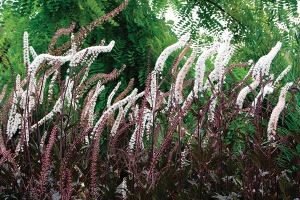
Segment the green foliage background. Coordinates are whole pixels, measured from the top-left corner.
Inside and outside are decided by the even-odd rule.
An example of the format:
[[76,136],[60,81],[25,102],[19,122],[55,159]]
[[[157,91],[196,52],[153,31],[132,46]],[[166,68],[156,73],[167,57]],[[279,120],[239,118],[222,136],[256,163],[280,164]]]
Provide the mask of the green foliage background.
[[[9,63],[5,60],[7,56],[13,64],[13,70],[17,73],[21,73],[24,78],[25,72],[24,65],[22,59],[22,36],[24,31],[28,31],[30,45],[33,46],[38,54],[47,52],[49,42],[57,29],[69,27],[72,22],[76,22],[75,33],[81,27],[85,27],[91,22],[109,12],[123,2],[119,0],[109,1],[84,0],[74,1],[70,0],[66,1],[23,0],[16,2],[7,1],[3,6],[2,10],[0,34],[0,56],[1,62],[0,67],[3,75],[1,76],[0,87],[5,83],[11,82],[11,75]],[[127,84],[131,77],[136,77],[135,85],[139,87],[143,85],[146,79],[148,54],[151,48],[151,61],[157,58],[160,52],[166,47],[176,41],[176,36],[171,31],[170,27],[162,19],[158,19],[155,14],[150,8],[148,1],[131,0],[123,12],[119,13],[115,18],[95,28],[85,41],[83,46],[89,46],[98,45],[103,38],[108,42],[115,39],[116,43],[112,53],[100,55],[98,59],[93,65],[90,72],[90,77],[96,73],[110,72],[115,68],[120,69],[123,64],[128,65],[122,77],[122,81]],[[69,38],[64,36],[58,40],[58,46],[69,40]],[[150,63],[152,67],[154,63]]]

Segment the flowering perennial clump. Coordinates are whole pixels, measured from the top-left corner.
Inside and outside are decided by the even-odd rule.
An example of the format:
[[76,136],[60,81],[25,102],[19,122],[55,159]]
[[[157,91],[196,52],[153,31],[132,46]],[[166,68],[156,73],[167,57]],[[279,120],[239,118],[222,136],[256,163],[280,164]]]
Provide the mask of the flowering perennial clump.
[[[266,179],[259,183],[249,178],[240,178],[246,169],[259,172],[261,180],[270,175],[270,181],[286,178],[285,174],[272,177],[274,173],[265,171],[274,167],[253,164],[251,159],[247,160],[247,166],[226,166],[237,169],[231,174],[223,174],[223,166],[226,158],[234,163],[239,159],[243,161],[257,140],[261,148],[254,149],[255,153],[269,147],[268,154],[255,155],[255,162],[265,155],[268,159],[272,157],[274,145],[268,145],[279,140],[278,122],[280,115],[285,108],[287,93],[294,83],[287,83],[281,90],[278,102],[275,108],[270,102],[266,112],[262,104],[267,95],[275,94],[280,89],[282,78],[292,69],[289,65],[274,81],[275,75],[269,73],[272,61],[280,49],[282,44],[278,42],[267,55],[263,56],[256,62],[235,63],[228,67],[235,48],[230,42],[233,35],[226,30],[220,40],[200,53],[198,48],[193,48],[191,55],[187,53],[192,44],[189,34],[182,36],[178,42],[166,48],[158,58],[152,72],[148,75],[145,88],[141,91],[135,88],[131,89],[134,84],[132,78],[124,90],[120,92],[121,80],[111,88],[105,84],[118,77],[125,67],[107,74],[89,75],[89,69],[99,54],[111,52],[115,44],[112,40],[107,46],[103,40],[100,45],[80,49],[80,45],[73,33],[73,24],[69,29],[61,30],[53,40],[55,42],[59,34],[71,34],[70,49],[61,55],[53,55],[49,53],[37,55],[28,42],[28,32],[23,33],[24,62],[27,72],[26,77],[16,76],[14,92],[5,96],[6,86],[2,89],[0,100],[8,99],[1,112],[0,153],[0,167],[4,169],[1,175],[11,172],[16,181],[29,186],[22,190],[27,196],[36,199],[60,197],[64,199],[79,198],[86,199],[90,198],[95,199],[106,193],[110,199],[115,197],[129,199],[138,193],[142,197],[151,197],[153,191],[160,189],[168,176],[179,181],[174,184],[177,189],[172,192],[181,197],[180,189],[187,187],[193,191],[197,185],[196,195],[200,200],[207,191],[214,191],[213,195],[218,195],[224,185],[230,186],[242,192],[238,194],[229,190],[231,196],[237,197],[241,194],[248,199],[255,189],[249,190],[250,185],[258,191],[269,192],[275,190],[272,184],[265,184]],[[246,76],[239,83],[234,83],[236,89],[228,91],[225,80],[231,69],[238,66],[243,67],[251,66]],[[183,49],[174,63],[170,80],[166,81],[162,74],[167,58],[182,48]],[[14,189],[8,184],[3,186],[6,180],[0,180],[0,191]],[[215,67],[211,71],[205,64],[209,58]],[[63,65],[69,67],[63,77],[60,71]],[[185,181],[184,173],[187,168],[188,174],[192,181]],[[185,63],[181,69],[177,68],[182,59]],[[51,44],[49,51],[54,52],[55,45]],[[96,107],[100,101],[104,108]],[[24,166],[23,158],[29,160]],[[259,123],[259,116],[265,123]],[[189,72],[194,68],[194,76]],[[187,193],[184,199],[191,197]],[[247,83],[249,77],[252,82]]]

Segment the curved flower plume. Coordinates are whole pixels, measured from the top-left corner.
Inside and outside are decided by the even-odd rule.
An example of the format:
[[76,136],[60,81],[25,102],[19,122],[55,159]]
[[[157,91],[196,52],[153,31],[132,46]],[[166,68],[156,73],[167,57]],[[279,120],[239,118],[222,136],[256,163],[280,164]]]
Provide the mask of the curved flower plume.
[[94,114],[94,110],[96,103],[96,101],[101,92],[104,90],[104,85],[101,84],[101,82],[100,80],[97,84],[96,89],[89,103],[88,114],[88,125],[90,128],[93,124]]
[[156,62],[154,71],[158,73],[161,73],[162,69],[163,71],[163,66],[168,57],[171,53],[184,46],[187,41],[189,40],[190,36],[189,32],[180,38],[178,42],[170,46],[163,50],[163,51],[158,58]]
[[267,132],[268,133],[268,137],[269,141],[275,141],[275,137],[276,133],[277,124],[279,117],[280,114],[284,108],[285,104],[286,94],[288,90],[292,85],[294,83],[290,82],[283,87],[280,93],[279,99],[277,104],[275,108],[273,110],[271,114],[270,120],[269,120]]
[[194,94],[196,98],[198,97],[198,93],[200,90],[200,92],[202,91],[204,74],[205,72],[205,63],[206,59],[207,59],[216,52],[220,45],[220,43],[216,42],[211,48],[205,51],[204,51],[198,59],[195,66],[195,78],[194,89],[193,87]]
[[190,36],[189,32],[180,38],[178,42],[168,47],[161,53],[156,62],[155,67],[151,74],[151,79],[150,98],[149,102],[150,106],[154,107],[153,105],[153,101],[154,103],[156,98],[157,84],[157,78],[156,76],[162,72],[164,64],[170,54],[180,48],[185,45],[185,43],[189,40]]
[[236,106],[237,105],[239,109],[242,109],[243,103],[248,93],[255,89],[259,84],[260,82],[260,80],[255,80],[255,81],[250,84],[250,85],[243,88],[238,95],[236,102]]
[[260,77],[261,76],[263,77],[268,75],[269,73],[269,71],[272,61],[277,54],[278,52],[281,48],[282,44],[281,42],[277,42],[277,43],[271,50],[268,54],[263,56],[258,60],[253,69],[252,76],[252,77],[254,80],[258,80]]
[[276,86],[281,80],[291,69],[291,65],[290,65],[283,71],[282,72],[279,76],[278,76],[273,85]]
[[62,64],[66,62],[71,60],[71,55],[61,56],[53,56],[49,54],[41,54],[37,56],[29,66],[28,69],[28,73],[27,73],[30,78],[34,77],[36,73],[37,68],[42,64],[42,62],[46,60],[47,61],[58,61]]
[[107,107],[108,109],[111,105],[111,102],[113,97],[120,86],[121,84],[121,82],[118,82],[118,83],[113,90],[109,96],[107,102]]
[[209,74],[209,78],[206,82],[203,89],[205,90],[211,87],[211,82],[212,84],[215,80],[216,81],[220,82],[223,78],[224,72],[224,68],[228,63],[234,51],[234,49],[230,44],[230,42],[233,36],[232,35],[229,31],[225,30],[222,36],[224,42],[220,44],[219,48],[218,49],[218,53],[215,60],[214,66],[214,70]]
[[[271,50],[268,54],[261,57],[253,67],[251,67],[251,68],[246,76],[246,78],[251,71],[252,73],[252,78],[254,82],[251,83],[250,86],[247,86],[241,90],[237,98],[236,104],[240,110],[242,108],[244,100],[245,100],[246,96],[251,90],[255,90],[258,86],[261,81],[261,77],[268,76],[271,63],[274,58],[280,49],[282,44],[281,42],[277,42],[277,43]],[[273,85],[273,83],[267,84],[267,86],[264,90],[263,97],[267,94],[269,94],[273,92],[274,87],[282,78],[289,70],[289,66],[287,69],[283,71],[275,81]],[[256,104],[257,100],[257,97],[252,104],[252,105]],[[258,94],[260,95],[263,93],[261,92]],[[271,79],[273,79],[272,76]]]
[[70,61],[70,66],[76,66],[81,63],[86,59],[87,55],[91,54],[95,56],[96,56],[100,53],[105,52],[110,52],[114,46],[115,42],[116,41],[112,41],[106,46],[95,46],[89,47],[78,52],[73,56],[71,62]]
[[[291,68],[291,66],[288,66],[277,78],[277,79],[273,82],[268,83],[263,89],[261,89],[259,93],[255,99],[252,104],[252,108],[253,106],[254,108],[257,103],[259,98],[261,98],[261,100],[263,100],[266,94],[270,94],[273,93],[275,87],[280,81],[289,71]],[[274,77],[274,76],[272,73],[269,78],[270,78],[271,81],[273,81]]]
[[116,134],[121,121],[123,116],[123,112],[124,110],[122,106],[120,106],[119,109],[119,111],[116,119],[111,129],[111,137],[114,137]]
[[193,49],[192,55],[190,56],[184,65],[179,72],[177,76],[177,78],[175,84],[175,98],[177,103],[181,103],[183,100],[182,89],[183,91],[183,85],[184,79],[188,71],[193,63],[197,53],[198,49]]

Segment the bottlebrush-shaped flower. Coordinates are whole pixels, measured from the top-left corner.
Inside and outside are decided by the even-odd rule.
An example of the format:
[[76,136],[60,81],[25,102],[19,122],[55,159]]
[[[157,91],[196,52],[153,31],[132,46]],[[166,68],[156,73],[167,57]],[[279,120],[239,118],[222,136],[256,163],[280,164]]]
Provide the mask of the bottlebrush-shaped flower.
[[149,103],[151,107],[155,108],[154,102],[156,101],[157,84],[157,74],[159,74],[162,72],[163,68],[163,66],[168,57],[171,53],[185,45],[185,43],[189,40],[190,36],[189,32],[180,38],[178,42],[168,47],[161,53],[156,62],[155,67],[151,74],[151,81],[150,94]]
[[282,45],[282,43],[281,42],[277,42],[277,43],[271,50],[268,54],[263,56],[258,60],[253,69],[252,76],[252,77],[254,80],[258,80],[260,77],[261,76],[263,77],[268,75],[269,73],[269,71],[272,61],[277,54],[280,49]]
[[202,91],[204,74],[205,72],[205,61],[212,55],[216,52],[220,45],[220,43],[216,43],[209,49],[204,51],[198,59],[195,66],[195,79],[194,88],[193,88],[196,99],[198,97],[198,93],[200,90],[200,92]]
[[114,137],[117,132],[117,131],[119,127],[119,125],[122,119],[123,115],[123,111],[124,111],[122,106],[118,108],[120,109],[119,110],[116,120],[115,120],[111,130],[111,137]]
[[175,51],[185,45],[185,43],[189,40],[190,36],[189,32],[180,38],[178,42],[170,46],[163,50],[163,51],[158,58],[155,65],[154,72],[159,73],[161,73],[163,69],[164,64],[167,59],[171,53]]
[[118,82],[118,83],[110,94],[107,100],[107,107],[108,109],[111,105],[111,102],[113,97],[120,86],[121,84],[121,82]]
[[230,32],[226,31],[223,34],[223,43],[221,43],[218,49],[218,53],[215,60],[214,65],[214,69],[209,75],[208,79],[205,84],[203,89],[205,90],[211,87],[211,83],[212,83],[215,81],[222,82],[220,81],[225,81],[224,72],[224,68],[227,64],[231,57],[234,51],[234,46],[233,48],[230,44],[231,38],[232,40],[232,35]]
[[267,134],[268,132],[268,140],[271,141],[275,141],[275,137],[276,133],[277,124],[279,117],[280,114],[284,108],[285,104],[286,94],[288,90],[292,85],[294,83],[290,82],[283,87],[280,93],[279,99],[277,104],[273,110],[271,114],[270,119],[268,125]]
[[42,159],[42,168],[39,179],[39,190],[40,194],[44,194],[45,190],[45,186],[43,185],[47,182],[47,178],[49,169],[51,162],[51,152],[55,141],[57,130],[58,132],[58,126],[55,126],[52,130],[50,135],[49,142],[45,150],[45,152]]
[[101,81],[100,80],[97,84],[96,89],[89,103],[88,114],[88,126],[91,127],[93,126],[94,116],[94,110],[96,103],[96,101],[101,92],[103,91],[105,87],[103,86],[105,85],[101,85]]
[[283,72],[282,70],[282,73],[278,76],[273,85],[276,86],[282,79],[291,69],[291,68],[290,64]]
[[183,91],[183,85],[184,79],[188,71],[193,63],[197,53],[198,49],[194,49],[191,55],[186,62],[179,72],[177,76],[177,78],[175,84],[175,96],[176,102],[180,104],[183,100],[182,89]]
[[250,84],[250,85],[243,88],[238,95],[236,102],[236,106],[237,105],[239,109],[242,109],[243,103],[248,93],[252,91],[250,90],[255,90],[255,88],[259,85],[260,81],[261,80],[255,80],[255,81]]
[[5,95],[6,90],[7,88],[7,84],[5,84],[2,89],[0,96],[0,103],[2,101]]
[[94,46],[86,48],[78,52],[73,56],[72,55],[72,59],[70,63],[70,66],[76,66],[84,61],[85,61],[86,57],[90,54],[94,55],[92,56],[96,56],[100,53],[105,52],[110,52],[114,46],[115,42],[116,41],[111,41],[108,46]]
[[23,49],[24,63],[26,67],[26,68],[30,65],[29,56],[29,50],[28,37],[28,33],[25,31],[23,35]]
[[8,137],[8,139],[12,138],[12,137],[17,131],[20,127],[21,123],[21,114],[17,112],[18,97],[17,93],[14,93],[12,105],[9,112],[9,116],[7,126],[6,133]]
[[37,54],[32,46],[31,47],[30,45],[29,50],[34,60],[37,56]]
[[[145,109],[143,113],[143,117],[142,118],[143,122],[141,123],[141,127],[140,127],[137,122],[137,124],[134,132],[131,137],[129,144],[129,151],[131,151],[133,150],[137,140],[141,143],[141,147],[143,148],[142,137],[143,139],[144,133],[144,132],[146,124],[147,121],[150,120],[151,116],[151,111],[149,109]],[[140,132],[140,134],[138,134],[137,133],[139,130]],[[137,139],[137,135],[140,137],[138,138]]]

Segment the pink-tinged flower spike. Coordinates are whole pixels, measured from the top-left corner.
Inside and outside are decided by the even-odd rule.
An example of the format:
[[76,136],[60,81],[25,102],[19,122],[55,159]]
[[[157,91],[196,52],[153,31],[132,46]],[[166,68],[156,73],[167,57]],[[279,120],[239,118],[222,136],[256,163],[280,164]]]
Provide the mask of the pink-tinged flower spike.
[[44,151],[44,145],[46,138],[48,134],[48,133],[46,130],[43,134],[43,135],[40,141],[40,150],[42,154]]
[[76,66],[84,61],[89,54],[94,54],[92,55],[96,56],[100,53],[105,52],[110,52],[114,46],[115,42],[116,41],[111,41],[108,46],[94,46],[86,48],[76,53],[72,58],[71,63],[70,61],[70,66]]
[[204,74],[205,72],[205,61],[216,52],[220,45],[220,43],[216,43],[209,49],[204,51],[198,59],[195,66],[195,78],[194,87],[193,89],[195,97],[198,98],[198,92],[202,92]]
[[40,195],[44,194],[45,192],[45,188],[44,184],[46,183],[48,178],[47,177],[49,173],[49,169],[51,162],[51,152],[54,145],[55,140],[57,131],[58,131],[58,126],[56,125],[52,130],[50,136],[49,141],[44,154],[42,158],[42,167],[39,179],[39,191]]
[[275,141],[275,137],[276,133],[277,124],[279,117],[280,114],[284,108],[285,104],[285,102],[286,94],[288,90],[292,85],[294,83],[290,82],[283,87],[280,93],[279,99],[277,104],[273,110],[271,114],[270,120],[269,120],[267,132],[268,134],[268,140],[272,142]]
[[291,66],[290,65],[283,71],[282,72],[279,76],[278,76],[273,85],[276,86],[287,73],[291,70]]
[[29,55],[29,49],[28,38],[28,34],[25,30],[23,37],[23,49],[24,63],[26,67],[26,70],[27,68],[30,64]]
[[261,76],[263,77],[268,75],[269,73],[269,71],[272,61],[277,54],[280,49],[282,45],[282,43],[281,42],[277,42],[277,43],[271,50],[268,54],[263,56],[258,60],[253,69],[252,76],[252,77],[254,80],[258,80],[260,77]]
[[37,86],[39,86],[38,88],[38,92],[37,92],[39,99],[39,103],[42,104],[43,104],[44,92],[45,87],[47,78],[46,77],[42,77],[42,79],[43,79],[41,84]]
[[189,57],[184,65],[179,72],[177,76],[177,78],[175,84],[175,95],[176,103],[180,103],[179,104],[183,101],[182,89],[183,91],[183,85],[184,79],[187,73],[194,61],[197,53],[198,51],[199,50],[195,48],[192,53],[190,57]]
[[4,98],[6,92],[7,86],[7,84],[5,84],[2,89],[2,91],[0,95],[0,104]]
[[[194,92],[192,91],[194,90],[190,91],[190,92],[183,104],[182,109],[182,110],[186,110],[187,109],[187,105],[188,107],[191,101],[192,102],[195,96]],[[184,117],[185,115],[187,113],[184,113]]]
[[247,79],[250,77],[254,67],[253,63],[254,65],[254,61],[252,59],[247,62],[250,67],[251,64],[251,66],[248,72],[244,77],[242,81],[239,83],[237,87],[240,87],[246,80]]
[[111,137],[113,138],[117,132],[117,131],[119,127],[119,125],[122,119],[123,115],[123,111],[124,111],[122,106],[120,106],[119,109],[118,115],[115,121],[114,122],[114,123],[111,130]]
[[104,85],[101,84],[101,82],[100,80],[97,84],[96,89],[89,103],[88,116],[88,127],[92,127],[93,126],[94,116],[94,110],[96,103],[97,99],[100,94],[104,89],[105,88]]
[[240,92],[238,96],[236,101],[236,105],[237,105],[239,109],[242,109],[243,103],[245,99],[247,94],[253,90],[260,84],[260,80],[258,79],[259,80],[254,80],[254,82],[253,82],[248,86],[244,87]]
[[121,82],[118,82],[118,83],[110,94],[107,101],[107,107],[108,109],[111,105],[112,98],[113,98],[116,92],[120,86],[121,84]]
[[[2,134],[2,129],[0,126],[0,155],[1,153],[3,157],[3,154],[6,150],[6,145],[5,147],[4,140]],[[1,160],[0,162],[0,167],[1,165]]]
[[98,169],[99,157],[99,152],[101,141],[102,132],[103,132],[105,125],[107,121],[108,117],[107,113],[100,118],[99,126],[97,127],[97,131],[94,138],[92,151],[90,161],[91,159],[90,176],[90,188],[89,190],[90,194],[94,196],[92,199],[96,199],[95,197],[97,194],[97,183],[98,177],[100,177],[101,176],[97,174]]

